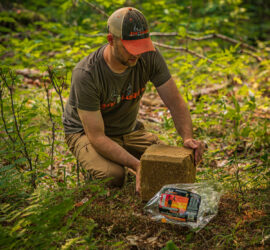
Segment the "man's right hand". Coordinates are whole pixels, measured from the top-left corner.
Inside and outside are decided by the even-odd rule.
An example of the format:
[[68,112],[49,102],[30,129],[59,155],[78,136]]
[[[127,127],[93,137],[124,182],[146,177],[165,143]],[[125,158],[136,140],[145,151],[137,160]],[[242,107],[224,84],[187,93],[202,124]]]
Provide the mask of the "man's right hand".
[[183,144],[184,146],[195,150],[195,165],[198,165],[202,160],[202,156],[205,149],[204,143],[198,140],[197,140],[190,138],[191,139],[186,139]]

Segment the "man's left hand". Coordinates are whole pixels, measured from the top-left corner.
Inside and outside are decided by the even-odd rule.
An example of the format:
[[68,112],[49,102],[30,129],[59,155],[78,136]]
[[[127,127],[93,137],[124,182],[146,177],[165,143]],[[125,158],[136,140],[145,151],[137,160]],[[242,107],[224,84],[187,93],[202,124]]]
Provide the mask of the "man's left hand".
[[140,194],[141,190],[141,166],[140,164],[137,168],[136,175],[136,193],[139,194]]
[[195,150],[195,165],[198,165],[202,160],[202,156],[205,148],[204,143],[198,140],[197,140],[190,138],[191,139],[186,139],[183,144],[185,147],[190,148]]

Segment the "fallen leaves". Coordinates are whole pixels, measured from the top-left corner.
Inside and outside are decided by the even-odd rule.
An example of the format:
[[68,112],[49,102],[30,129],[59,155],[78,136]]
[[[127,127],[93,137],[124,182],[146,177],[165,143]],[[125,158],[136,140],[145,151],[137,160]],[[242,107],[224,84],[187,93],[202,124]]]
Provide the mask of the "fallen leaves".
[[158,241],[158,237],[155,236],[151,237],[145,237],[145,235],[130,235],[126,237],[126,239],[129,244],[129,245],[134,246],[146,245],[154,247],[159,247],[160,249],[163,245],[162,243]]
[[86,203],[86,202],[90,200],[86,197],[84,198],[79,202],[74,205],[75,207],[79,207]]
[[34,69],[29,69],[25,68],[27,69],[17,69],[16,72],[18,75],[22,75],[28,78],[40,78],[45,76],[49,76],[48,75],[46,72],[42,72],[38,70]]

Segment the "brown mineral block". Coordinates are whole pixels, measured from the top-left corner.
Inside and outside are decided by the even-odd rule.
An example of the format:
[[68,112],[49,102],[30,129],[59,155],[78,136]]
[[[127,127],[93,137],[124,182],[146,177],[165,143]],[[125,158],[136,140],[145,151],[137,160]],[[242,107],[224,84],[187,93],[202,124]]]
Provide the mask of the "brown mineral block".
[[194,165],[194,157],[193,150],[188,148],[171,146],[165,145],[151,145],[145,152],[142,156],[141,161],[141,194],[142,200],[147,201],[155,195],[163,186],[168,184],[185,183],[194,183],[195,179],[196,172],[196,168]]

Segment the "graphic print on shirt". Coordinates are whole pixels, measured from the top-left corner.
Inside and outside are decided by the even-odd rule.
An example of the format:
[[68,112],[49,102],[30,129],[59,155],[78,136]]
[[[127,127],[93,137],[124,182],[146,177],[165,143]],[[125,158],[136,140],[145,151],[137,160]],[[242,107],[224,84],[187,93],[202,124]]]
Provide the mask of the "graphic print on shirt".
[[116,89],[114,89],[111,94],[110,101],[111,102],[118,104],[121,100],[121,94],[119,93],[118,92]]
[[127,88],[123,93],[119,94],[119,93],[116,89],[112,90],[112,94],[111,92],[109,103],[102,103],[101,105],[101,109],[104,109],[112,107],[117,104],[124,100],[132,100],[137,98],[141,96],[143,93],[145,89],[146,88],[142,88],[137,91],[133,92],[133,87],[131,83],[129,83]]

